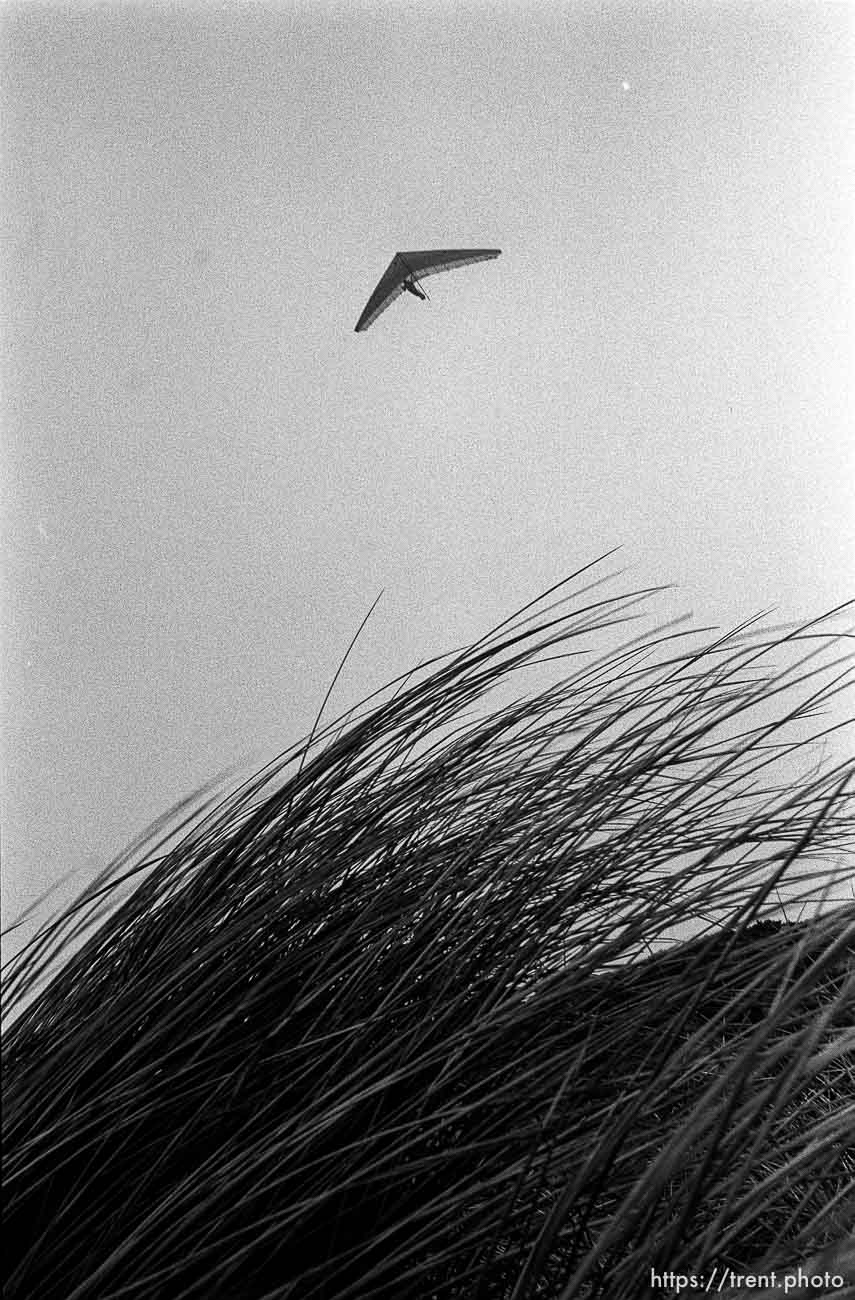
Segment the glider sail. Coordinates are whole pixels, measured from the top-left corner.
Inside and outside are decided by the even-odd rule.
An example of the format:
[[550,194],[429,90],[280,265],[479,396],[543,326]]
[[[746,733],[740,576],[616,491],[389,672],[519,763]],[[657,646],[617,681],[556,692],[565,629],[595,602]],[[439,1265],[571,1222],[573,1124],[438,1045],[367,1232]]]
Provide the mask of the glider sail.
[[397,252],[372,293],[355,327],[355,332],[361,332],[368,328],[387,307],[406,289],[420,297],[424,296],[423,292],[417,290],[418,281],[425,276],[496,258],[502,250],[494,249],[464,249],[460,250],[436,250]]

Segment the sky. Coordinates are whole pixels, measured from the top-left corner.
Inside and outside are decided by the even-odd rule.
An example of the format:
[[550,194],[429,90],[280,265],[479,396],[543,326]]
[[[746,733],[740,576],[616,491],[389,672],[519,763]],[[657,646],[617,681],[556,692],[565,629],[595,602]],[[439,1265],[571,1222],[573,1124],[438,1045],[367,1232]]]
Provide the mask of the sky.
[[[78,886],[175,801],[233,764],[260,765],[308,730],[351,638],[381,589],[384,594],[335,688],[333,714],[425,657],[474,639],[548,586],[615,546],[629,585],[675,584],[650,609],[655,621],[685,613],[726,628],[761,610],[782,621],[819,613],[854,594],[855,441],[852,437],[855,252],[855,9],[847,3],[369,3],[325,4],[9,5],[2,8],[4,674],[3,923],[69,870]],[[430,279],[428,304],[404,294],[365,334],[353,333],[361,308],[396,249],[501,247],[500,259]]]

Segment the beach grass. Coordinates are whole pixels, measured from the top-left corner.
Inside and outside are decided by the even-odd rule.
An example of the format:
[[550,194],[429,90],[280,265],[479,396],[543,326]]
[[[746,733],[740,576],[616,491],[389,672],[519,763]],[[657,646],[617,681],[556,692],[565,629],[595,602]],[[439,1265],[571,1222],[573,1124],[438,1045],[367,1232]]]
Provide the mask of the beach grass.
[[855,1222],[855,921],[851,760],[816,758],[844,744],[843,692],[852,676],[844,609],[787,630],[750,621],[727,633],[649,623],[651,590],[615,592],[596,566],[577,573],[473,644],[429,662],[309,736],[227,796],[185,802],[48,924],[8,964],[4,977],[4,1295],[11,1300],[150,1300],[157,1297],[329,1300],[455,1297],[477,1300],[625,1300],[674,1293],[657,1275],[759,1270],[837,1249]]

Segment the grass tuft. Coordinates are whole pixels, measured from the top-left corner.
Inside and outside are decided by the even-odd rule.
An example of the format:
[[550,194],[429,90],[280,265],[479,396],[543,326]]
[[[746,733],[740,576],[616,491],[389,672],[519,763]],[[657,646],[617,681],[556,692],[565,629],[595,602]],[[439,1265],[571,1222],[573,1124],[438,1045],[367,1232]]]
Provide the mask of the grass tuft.
[[849,668],[833,618],[774,632],[749,623],[726,635],[637,626],[646,591],[612,595],[577,574],[473,645],[430,663],[312,735],[220,803],[180,809],[180,835],[165,822],[41,931],[9,964],[4,979],[4,1297],[49,1300],[152,1300],[157,1297],[323,1300],[633,1298],[656,1293],[650,1270],[699,1274],[807,1259],[845,1239],[854,1217],[855,903],[837,898],[852,852],[851,762],[813,764],[814,747],[833,730]]

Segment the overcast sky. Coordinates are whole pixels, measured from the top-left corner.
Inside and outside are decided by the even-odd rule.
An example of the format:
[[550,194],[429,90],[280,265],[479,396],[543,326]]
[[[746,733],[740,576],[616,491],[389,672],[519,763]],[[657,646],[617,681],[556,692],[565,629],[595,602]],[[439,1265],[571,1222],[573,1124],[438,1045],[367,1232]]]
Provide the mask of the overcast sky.
[[[353,633],[381,587],[386,592],[334,695],[333,713],[421,658],[474,637],[572,570],[619,544],[633,584],[676,583],[652,610],[659,619],[688,610],[723,627],[773,606],[776,621],[819,612],[852,594],[855,559],[855,442],[853,438],[854,10],[850,4],[356,3],[314,3],[296,6],[4,6],[3,45],[5,691],[4,900],[8,919],[66,869],[91,872],[174,801],[231,763],[268,758],[307,729]],[[363,335],[352,326],[396,249],[499,246],[500,259],[431,279],[429,304],[404,295]]]

